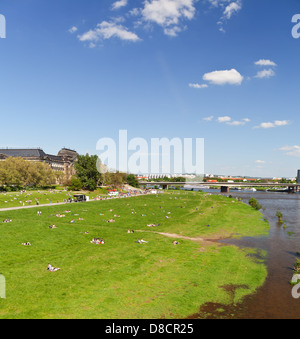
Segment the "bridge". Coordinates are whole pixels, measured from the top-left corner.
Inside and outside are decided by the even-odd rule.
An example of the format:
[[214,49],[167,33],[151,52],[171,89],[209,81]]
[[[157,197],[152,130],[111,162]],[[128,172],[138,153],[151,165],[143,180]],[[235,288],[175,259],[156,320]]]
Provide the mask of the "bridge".
[[220,187],[222,193],[229,193],[230,188],[234,187],[247,188],[265,187],[274,188],[286,188],[290,192],[298,192],[300,187],[300,183],[290,184],[292,183],[260,183],[238,182],[233,183],[229,182],[220,182],[216,183],[204,182],[140,182],[139,185],[142,186],[152,185],[164,187],[162,189],[169,189],[169,186],[186,186],[186,185],[195,187],[200,188],[204,186],[207,187]]

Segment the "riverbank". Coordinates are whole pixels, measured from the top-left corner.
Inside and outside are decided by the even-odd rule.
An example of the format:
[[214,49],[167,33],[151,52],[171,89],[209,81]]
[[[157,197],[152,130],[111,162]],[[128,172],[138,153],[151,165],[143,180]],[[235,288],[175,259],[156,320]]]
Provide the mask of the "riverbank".
[[[232,244],[241,248],[252,248],[255,250],[261,250],[267,253],[265,263],[268,270],[268,274],[264,283],[255,293],[244,298],[241,303],[228,305],[215,304],[211,303],[203,306],[200,313],[194,316],[209,318],[266,319],[299,319],[300,315],[299,300],[292,297],[292,287],[289,283],[293,275],[293,268],[296,261],[299,257],[300,222],[299,215],[300,194],[256,192],[252,193],[236,192],[235,196],[246,202],[253,196],[264,208],[263,215],[269,220],[270,226],[270,231],[268,237],[245,237],[238,239],[228,239],[221,242],[228,244]],[[281,211],[283,215],[283,223],[279,223],[276,214],[277,210]]]
[[[134,199],[118,199],[60,206],[43,207],[41,217],[34,209],[0,212],[0,220],[11,219],[12,223],[0,223],[0,271],[6,278],[6,299],[0,299],[0,318],[89,318],[120,319],[185,318],[198,312],[200,306],[209,302],[231,303],[231,297],[223,286],[244,286],[235,293],[234,302],[241,301],[244,296],[254,293],[265,280],[267,273],[263,260],[253,255],[263,253],[247,249],[240,249],[234,246],[223,246],[213,241],[220,238],[262,235],[268,234],[269,225],[262,219],[262,215],[248,206],[234,199],[195,192],[167,192],[157,195],[141,196]],[[96,245],[89,242],[96,237],[105,239],[105,245]],[[46,270],[49,262],[62,270],[52,273]],[[136,243],[139,238],[148,242],[143,244]],[[25,242],[30,242],[31,246],[21,246]],[[48,229],[54,223],[57,229]],[[174,240],[180,243],[173,245]],[[127,232],[135,229],[134,233]],[[108,223],[112,218],[114,222]]]

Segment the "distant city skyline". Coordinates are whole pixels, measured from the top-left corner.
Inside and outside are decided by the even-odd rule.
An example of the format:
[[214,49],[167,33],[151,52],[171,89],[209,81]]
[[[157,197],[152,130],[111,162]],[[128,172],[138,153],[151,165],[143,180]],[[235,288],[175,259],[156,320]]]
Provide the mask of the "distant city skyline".
[[300,13],[299,1],[295,0],[185,0],[123,0],[119,1],[79,0],[75,2],[26,0],[1,0],[0,15],[5,16],[5,39],[0,39],[0,95],[1,129],[0,148],[40,147],[52,155],[63,146],[84,153],[97,154],[96,145],[98,140],[105,137],[117,139],[119,130],[127,129],[129,138],[205,138],[205,172],[258,177],[295,177],[300,166],[299,116],[298,111],[300,39],[295,39],[295,14]]

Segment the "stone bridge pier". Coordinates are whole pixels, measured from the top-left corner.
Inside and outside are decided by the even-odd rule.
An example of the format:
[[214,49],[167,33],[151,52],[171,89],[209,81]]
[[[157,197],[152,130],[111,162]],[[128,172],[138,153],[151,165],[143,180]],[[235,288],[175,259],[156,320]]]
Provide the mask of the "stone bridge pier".
[[229,186],[221,186],[221,193],[229,193]]
[[288,191],[291,193],[299,192],[299,186],[288,186]]

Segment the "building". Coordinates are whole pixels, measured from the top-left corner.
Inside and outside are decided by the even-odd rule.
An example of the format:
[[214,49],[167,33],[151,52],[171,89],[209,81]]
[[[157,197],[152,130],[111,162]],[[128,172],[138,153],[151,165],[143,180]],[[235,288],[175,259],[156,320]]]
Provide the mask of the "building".
[[29,161],[44,162],[50,165],[51,168],[55,171],[63,172],[65,175],[65,179],[70,179],[75,172],[74,165],[78,157],[78,153],[76,151],[64,148],[59,151],[57,155],[46,154],[43,150],[38,148],[34,149],[12,149],[6,148],[8,149],[0,149],[0,161],[5,161],[7,158],[12,157],[16,158],[17,157],[23,158],[24,160]]

